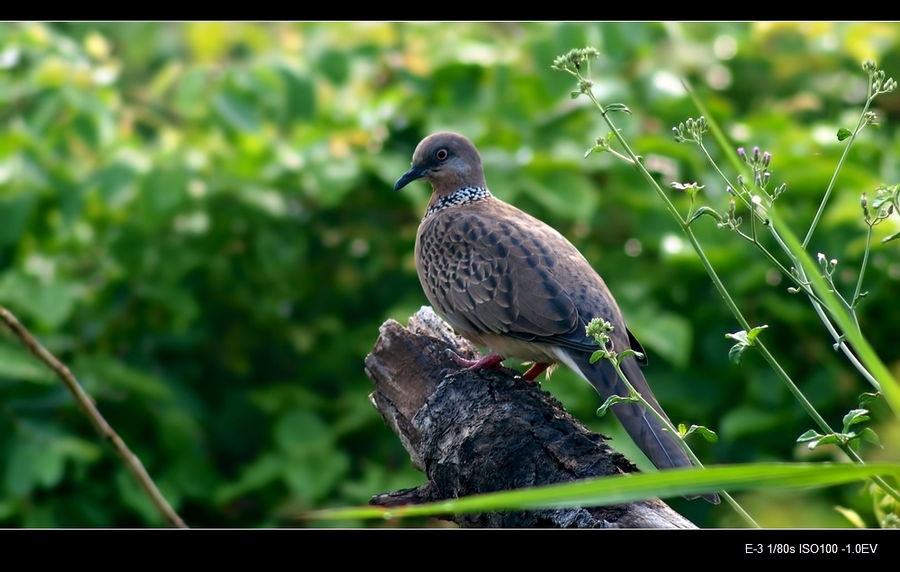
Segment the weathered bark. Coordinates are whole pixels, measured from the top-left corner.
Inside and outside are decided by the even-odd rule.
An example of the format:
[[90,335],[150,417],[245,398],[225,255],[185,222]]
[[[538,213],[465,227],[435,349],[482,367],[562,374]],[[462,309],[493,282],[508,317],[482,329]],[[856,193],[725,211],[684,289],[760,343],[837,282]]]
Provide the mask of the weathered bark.
[[[389,506],[435,501],[484,493],[637,471],[633,464],[606,444],[603,436],[592,432],[570,416],[556,399],[510,369],[498,368],[474,372],[463,370],[446,354],[449,348],[461,355],[474,355],[478,351],[454,333],[429,307],[424,307],[409,320],[408,330],[392,319],[383,324],[374,348],[366,359],[366,371],[378,389],[369,398],[409,452],[413,464],[427,475],[429,481],[418,488],[374,496],[370,503]],[[462,515],[452,516],[452,520],[464,527],[607,527],[694,528],[692,524],[657,498],[625,505]]]

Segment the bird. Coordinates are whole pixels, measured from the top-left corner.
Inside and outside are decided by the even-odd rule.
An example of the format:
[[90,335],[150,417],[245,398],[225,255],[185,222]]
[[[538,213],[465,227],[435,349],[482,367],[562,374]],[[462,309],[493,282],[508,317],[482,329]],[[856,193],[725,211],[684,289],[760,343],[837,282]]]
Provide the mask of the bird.
[[[575,246],[553,227],[492,195],[488,188],[479,152],[469,138],[454,132],[438,132],[425,137],[415,148],[410,169],[395,182],[395,192],[420,179],[431,184],[432,195],[418,229],[415,244],[415,265],[424,293],[435,310],[462,336],[491,352],[479,360],[467,360],[453,354],[458,364],[472,370],[501,366],[503,359],[514,358],[535,364],[522,376],[532,382],[545,370],[562,363],[591,384],[605,401],[612,395],[629,396],[629,390],[607,358],[592,364],[590,358],[599,347],[584,329],[593,318],[602,318],[614,326],[608,337],[617,353],[629,348],[646,355],[639,342],[627,328],[622,313],[605,282]],[[631,438],[655,466],[661,470],[694,466],[674,435],[639,402],[619,402],[611,408]],[[619,365],[635,389],[662,417],[668,418],[652,392],[639,366],[647,363],[630,354]],[[701,495],[712,503],[720,502],[716,493]]]

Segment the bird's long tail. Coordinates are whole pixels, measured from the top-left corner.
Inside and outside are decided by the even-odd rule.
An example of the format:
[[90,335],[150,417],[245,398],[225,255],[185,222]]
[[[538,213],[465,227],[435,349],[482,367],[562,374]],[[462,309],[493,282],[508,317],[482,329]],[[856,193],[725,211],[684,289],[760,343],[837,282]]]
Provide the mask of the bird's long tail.
[[[640,403],[617,403],[611,409],[632,439],[656,467],[661,470],[694,466],[692,462],[680,445],[678,437],[665,430],[663,423]],[[624,397],[629,395],[628,387],[619,377],[612,364],[606,359],[591,364],[587,353],[571,351],[560,348],[558,352],[560,359],[593,386],[604,401],[614,394]],[[621,364],[622,369],[631,384],[652,407],[668,420],[667,416],[655,398],[637,362],[632,356],[623,360]],[[720,500],[716,493],[702,495],[704,499],[717,504]]]

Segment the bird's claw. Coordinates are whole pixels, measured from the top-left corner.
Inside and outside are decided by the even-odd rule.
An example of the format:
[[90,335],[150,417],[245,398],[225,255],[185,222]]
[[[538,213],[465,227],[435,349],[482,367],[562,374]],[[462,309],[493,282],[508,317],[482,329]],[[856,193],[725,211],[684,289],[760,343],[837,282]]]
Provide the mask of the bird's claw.
[[471,371],[476,371],[481,369],[497,367],[501,364],[504,358],[498,354],[492,353],[477,360],[469,360],[460,356],[455,352],[448,349],[447,353],[456,364]]

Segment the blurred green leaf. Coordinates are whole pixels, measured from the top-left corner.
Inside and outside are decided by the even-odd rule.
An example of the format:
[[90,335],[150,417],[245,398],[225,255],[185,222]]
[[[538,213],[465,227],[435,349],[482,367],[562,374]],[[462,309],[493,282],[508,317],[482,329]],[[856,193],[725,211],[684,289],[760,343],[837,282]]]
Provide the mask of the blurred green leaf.
[[57,484],[63,475],[65,457],[60,450],[46,443],[42,444],[32,440],[21,440],[13,443],[6,470],[6,486],[10,494],[17,496],[27,495],[36,487],[51,487]]
[[343,84],[348,80],[350,69],[350,61],[345,52],[335,49],[325,50],[319,61],[319,66],[325,76],[332,82],[339,85]]
[[55,376],[45,365],[41,363],[24,348],[12,346],[0,345],[0,376],[12,380],[20,380],[43,384],[51,384],[55,382]]
[[259,130],[261,126],[261,120],[255,107],[250,102],[245,100],[240,96],[226,92],[220,92],[215,95],[212,102],[213,108],[224,122],[231,127],[239,131],[245,131],[254,132]]
[[285,123],[289,125],[296,121],[308,121],[313,119],[317,111],[314,85],[311,79],[287,66],[280,66],[279,71],[285,87]]
[[30,217],[37,204],[37,195],[20,193],[15,195],[0,196],[0,248],[17,242],[22,236],[29,222]]
[[260,456],[257,460],[243,468],[240,477],[235,481],[223,484],[216,492],[215,497],[217,504],[224,505],[230,503],[239,497],[254,490],[259,489],[279,479],[284,469],[284,462],[280,457],[270,454]]
[[165,381],[152,374],[122,362],[110,356],[97,356],[79,357],[72,366],[73,372],[83,382],[99,388],[115,388],[127,390],[134,397],[153,400],[164,401],[172,399],[172,393]]
[[658,310],[651,312],[641,312],[637,313],[634,320],[629,319],[629,324],[642,344],[654,355],[658,355],[680,369],[687,367],[691,354],[693,339],[693,333],[691,324],[685,317],[669,312]]
[[81,289],[75,284],[60,280],[49,282],[44,282],[22,273],[15,271],[9,271],[0,278],[0,303],[6,306],[13,312],[29,316],[48,328],[56,328],[69,317],[74,308]]

